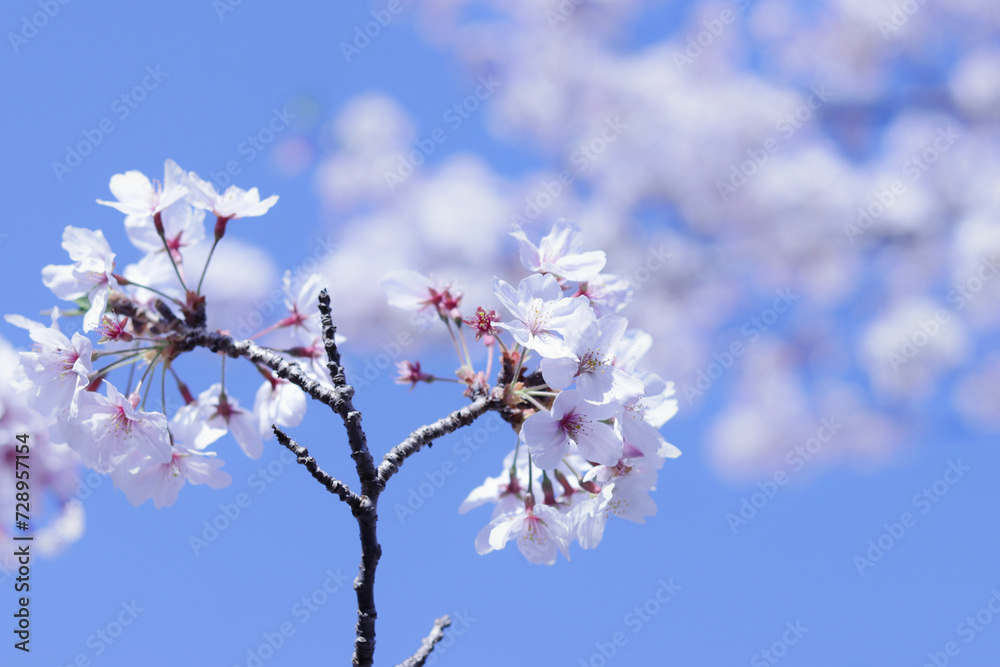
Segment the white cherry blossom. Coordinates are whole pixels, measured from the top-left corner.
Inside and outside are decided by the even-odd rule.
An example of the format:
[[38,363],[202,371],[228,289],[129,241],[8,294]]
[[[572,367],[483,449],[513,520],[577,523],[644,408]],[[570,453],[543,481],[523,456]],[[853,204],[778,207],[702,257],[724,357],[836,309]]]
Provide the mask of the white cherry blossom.
[[522,229],[517,229],[510,234],[517,240],[522,264],[530,271],[541,273],[550,273],[569,280],[584,281],[594,278],[604,268],[606,257],[603,251],[581,252],[582,242],[579,226],[560,218],[549,232],[536,246]]
[[483,555],[495,550],[503,549],[509,540],[516,539],[519,551],[532,563],[550,565],[555,563],[559,551],[569,560],[569,550],[570,534],[569,527],[562,513],[544,504],[537,504],[530,508],[499,516],[482,529],[476,539],[477,554]]
[[157,412],[145,412],[139,408],[140,394],[138,389],[128,396],[123,395],[111,382],[104,381],[107,397],[95,392],[84,392],[81,397],[78,415],[78,423],[81,437],[73,438],[68,444],[80,454],[84,465],[100,472],[109,472],[128,455],[137,450],[159,462],[170,462],[171,452],[165,415]]
[[497,297],[513,316],[513,320],[499,323],[498,327],[508,330],[515,341],[528,348],[536,351],[544,357],[563,357],[571,354],[563,341],[563,335],[580,324],[590,310],[586,297],[564,297],[557,281],[552,275],[533,274],[521,281],[516,292],[506,281],[493,277],[493,289]]
[[578,448],[580,455],[586,460],[613,466],[621,456],[624,444],[615,429],[602,421],[614,417],[620,408],[614,403],[596,405],[587,401],[576,390],[565,390],[557,396],[549,412],[538,412],[524,421],[521,433],[535,464],[544,469],[555,469],[574,443]]
[[85,331],[92,331],[99,325],[107,306],[109,288],[118,288],[118,283],[113,274],[115,256],[101,231],[67,226],[64,231],[62,245],[75,263],[71,265],[48,265],[42,269],[43,282],[57,297],[70,301],[85,297],[89,300],[89,306],[83,320]]

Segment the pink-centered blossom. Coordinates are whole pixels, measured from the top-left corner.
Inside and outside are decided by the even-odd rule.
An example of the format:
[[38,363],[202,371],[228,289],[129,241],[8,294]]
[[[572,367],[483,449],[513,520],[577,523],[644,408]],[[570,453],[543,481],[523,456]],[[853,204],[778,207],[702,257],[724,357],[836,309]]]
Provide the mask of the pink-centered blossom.
[[168,248],[175,263],[183,263],[182,251],[192,247],[204,240],[206,235],[204,222],[206,211],[191,207],[185,200],[178,200],[163,210],[160,214],[163,236],[162,240],[154,224],[153,218],[149,216],[131,215],[125,219],[125,228],[130,240],[139,249],[147,253],[165,253]]
[[586,297],[564,297],[557,281],[552,275],[533,274],[520,282],[516,291],[509,284],[498,278],[493,277],[493,288],[497,297],[513,316],[513,320],[495,325],[507,329],[518,343],[537,352],[544,357],[563,357],[571,354],[563,342],[563,336],[574,328],[584,323],[584,319],[590,311]]
[[197,485],[204,484],[214,489],[224,488],[233,481],[229,474],[218,469],[225,464],[214,452],[205,452],[190,448],[175,441],[172,450],[172,456],[168,462],[161,462],[136,451],[117,466],[111,473],[115,485],[122,490],[133,505],[138,506],[151,499],[157,509],[173,505],[185,483]]
[[613,417],[620,409],[618,405],[611,403],[596,405],[587,401],[575,390],[565,390],[556,397],[549,412],[537,412],[523,422],[521,434],[530,451],[534,464],[547,470],[556,468],[564,456],[570,452],[571,445],[576,444],[583,459],[606,465],[614,465],[622,455],[623,441],[614,428],[602,421]]
[[438,280],[433,280],[413,270],[401,270],[388,273],[382,278],[381,285],[390,305],[407,311],[426,312],[434,309],[440,317],[460,318],[459,306],[463,293],[453,289],[452,285]]
[[92,343],[87,337],[75,332],[70,340],[57,326],[58,314],[57,308],[53,313],[52,326],[48,327],[19,316],[6,316],[7,321],[14,325],[27,329],[31,338],[36,344],[34,350],[20,353],[21,367],[33,391],[31,397],[32,406],[44,415],[65,411],[70,418],[77,415],[79,394],[89,383],[89,374],[93,371],[92,358]]
[[597,321],[592,315],[584,323],[566,332],[564,343],[571,355],[563,357],[542,359],[541,370],[546,383],[554,390],[565,389],[575,382],[580,394],[585,400],[597,403],[605,403],[611,401],[621,402],[642,392],[642,382],[623,370],[612,365],[615,349],[627,327],[627,319],[614,315],[606,315]]
[[79,453],[84,465],[99,472],[109,472],[128,455],[137,450],[159,462],[169,462],[171,458],[171,449],[168,437],[166,416],[161,413],[144,411],[139,408],[140,394],[138,389],[127,397],[109,382],[105,381],[107,397],[94,392],[83,392],[80,399],[77,436],[70,439],[68,444]]
[[229,430],[237,442],[247,456],[254,459],[260,458],[263,451],[263,442],[258,421],[253,412],[240,407],[238,401],[222,391],[221,384],[216,383],[200,394],[198,400],[202,413],[210,427]]
[[463,322],[476,330],[475,340],[480,341],[484,336],[493,337],[499,333],[498,329],[496,325],[501,319],[494,309],[487,311],[481,306],[479,306],[474,317],[464,319]]
[[133,336],[128,330],[128,325],[129,317],[124,317],[119,320],[116,314],[112,313],[110,316],[106,314],[97,330],[102,336],[98,342],[102,344],[110,342],[118,342],[127,343],[133,341]]
[[100,322],[107,307],[109,288],[118,288],[118,283],[113,274],[115,256],[101,231],[67,226],[63,234],[62,246],[69,254],[74,265],[48,265],[42,269],[43,282],[58,298],[71,301],[84,297],[89,300],[89,307],[83,318],[84,331],[94,330]]
[[544,504],[535,504],[533,507],[502,515],[494,519],[480,531],[476,539],[476,551],[481,555],[504,548],[509,540],[516,539],[519,551],[532,563],[550,565],[555,563],[559,551],[569,560],[570,531],[564,515],[560,512]]
[[599,511],[606,511],[611,516],[626,519],[635,523],[645,523],[645,518],[656,515],[656,506],[650,494],[656,487],[658,468],[663,464],[663,459],[656,457],[624,458],[613,466],[598,466],[591,469],[584,478],[589,481],[594,481],[601,484],[602,501],[599,505]]
[[279,322],[278,327],[290,327],[297,335],[302,343],[307,343],[319,335],[320,329],[319,305],[318,298],[323,286],[324,277],[317,273],[310,274],[293,288],[292,271],[286,271],[283,277],[283,289],[285,296],[285,304],[288,309],[289,314]]
[[420,361],[412,362],[405,360],[397,363],[398,376],[394,379],[396,384],[410,384],[411,391],[419,382],[424,382],[429,383],[435,381],[432,375],[422,372]]

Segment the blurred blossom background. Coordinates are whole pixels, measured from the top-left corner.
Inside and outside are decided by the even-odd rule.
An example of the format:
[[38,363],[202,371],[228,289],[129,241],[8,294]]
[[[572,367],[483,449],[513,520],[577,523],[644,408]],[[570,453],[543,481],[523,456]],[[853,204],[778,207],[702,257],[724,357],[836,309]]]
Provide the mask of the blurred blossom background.
[[[379,599],[379,664],[410,654],[437,614],[473,610],[436,664],[672,664],[831,665],[931,664],[939,652],[958,664],[983,665],[1000,655],[1000,625],[977,616],[1000,585],[995,534],[1000,390],[1000,5],[986,0],[738,0],[727,2],[576,0],[374,2],[344,9],[295,0],[280,7],[220,0],[158,6],[59,4],[39,28],[40,2],[12,2],[1,11],[10,48],[5,54],[7,158],[0,167],[8,208],[0,228],[4,311],[36,318],[55,301],[39,281],[42,265],[66,261],[58,239],[65,224],[103,229],[116,253],[131,252],[118,216],[95,205],[113,174],[136,168],[159,179],[166,157],[222,187],[230,183],[282,197],[266,218],[234,222],[207,278],[210,324],[244,336],[267,323],[282,274],[320,271],[328,280],[350,373],[377,457],[411,430],[465,402],[446,387],[394,387],[395,362],[415,359],[444,376],[452,371],[447,336],[387,307],[378,281],[388,270],[413,269],[456,282],[466,311],[499,306],[489,287],[493,274],[512,282],[525,275],[509,232],[518,224],[537,240],[561,217],[580,223],[586,248],[607,251],[607,271],[631,281],[635,298],[622,314],[655,339],[644,365],[675,383],[680,412],[661,432],[685,454],[660,472],[659,514],[643,526],[613,525],[599,548],[551,568],[530,568],[513,550],[478,558],[471,544],[486,516],[456,515],[457,505],[487,475],[496,475],[513,439],[499,434],[409,518],[409,488],[456,455],[448,441],[408,462],[396,497],[384,496]],[[107,482],[81,497],[71,451],[51,443],[11,386],[15,350],[30,346],[24,332],[3,324],[0,448],[28,429],[52,474],[47,538],[36,546],[61,557],[35,564],[39,585],[35,664],[70,664],[79,653],[100,664],[250,664],[262,636],[290,618],[298,630],[265,664],[314,664],[318,655],[348,656],[354,609],[349,584],[308,626],[288,610],[338,566],[353,578],[357,547],[351,521],[298,470],[289,469],[204,556],[192,555],[188,539],[241,489],[262,463],[227,459],[233,490],[185,489],[175,508],[134,510]],[[343,443],[313,444],[338,425],[312,406],[300,438],[325,467],[348,477]],[[151,611],[100,653],[88,639],[138,594]],[[170,73],[132,104],[114,103],[143,80],[149,65]],[[671,578],[683,587],[669,603],[644,606]],[[317,531],[296,503],[330,522]],[[901,535],[895,526],[907,511],[917,518]],[[71,167],[79,141],[94,145]],[[272,440],[263,462],[279,459]],[[786,633],[799,620],[809,631]]]

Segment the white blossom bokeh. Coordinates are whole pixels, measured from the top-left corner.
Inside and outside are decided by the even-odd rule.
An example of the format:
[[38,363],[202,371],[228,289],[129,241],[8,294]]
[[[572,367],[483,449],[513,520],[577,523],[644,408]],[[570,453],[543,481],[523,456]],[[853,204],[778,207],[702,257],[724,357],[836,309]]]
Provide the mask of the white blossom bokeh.
[[[988,354],[1000,330],[1000,191],[998,6],[984,0],[921,3],[767,0],[705,3],[605,2],[486,2],[442,0],[418,6],[420,35],[453,58],[471,98],[435,126],[420,127],[401,102],[377,90],[355,96],[321,127],[313,177],[337,246],[324,259],[342,332],[372,354],[416,327],[385,307],[378,285],[380,275],[403,267],[457,281],[470,314],[478,304],[497,307],[482,276],[518,271],[511,230],[518,223],[537,238],[558,217],[578,221],[590,246],[608,251],[607,272],[630,278],[637,296],[623,315],[656,338],[649,365],[677,384],[681,418],[703,414],[711,425],[699,447],[721,476],[741,479],[765,473],[830,417],[844,426],[820,459],[861,469],[883,465],[922,440],[928,405],[949,405],[967,429],[990,432],[1000,428],[993,388],[1000,379],[1000,365]],[[476,114],[498,146],[475,154],[450,148],[449,137]],[[279,161],[305,152],[303,136],[286,137],[274,152]],[[527,154],[534,167],[512,170],[503,147]],[[792,297],[782,313],[772,305],[781,292]],[[399,353],[411,357],[424,349],[417,345]]]

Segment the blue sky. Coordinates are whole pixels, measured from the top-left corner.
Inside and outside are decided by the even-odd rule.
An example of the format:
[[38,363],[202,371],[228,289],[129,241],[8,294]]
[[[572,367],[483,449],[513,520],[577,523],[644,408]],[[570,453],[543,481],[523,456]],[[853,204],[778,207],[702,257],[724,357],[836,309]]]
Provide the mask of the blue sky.
[[[1000,504],[995,441],[964,435],[944,413],[904,458],[873,472],[786,467],[787,485],[724,483],[714,476],[699,449],[712,400],[695,418],[676,418],[662,432],[685,453],[664,466],[655,496],[660,512],[645,525],[612,522],[600,547],[549,567],[531,566],[512,548],[480,558],[472,543],[489,510],[457,515],[458,503],[487,475],[496,475],[514,437],[502,429],[470,456],[456,433],[409,461],[381,500],[377,664],[396,664],[414,650],[436,616],[449,612],[456,621],[434,664],[675,665],[774,665],[760,652],[773,649],[783,665],[923,665],[954,641],[949,665],[986,665],[1000,653],[1000,617],[982,609],[1000,608],[1000,547],[993,518]],[[58,4],[58,11],[26,41],[3,47],[5,158],[0,165],[6,207],[0,227],[0,272],[4,312],[34,315],[54,302],[39,278],[42,265],[64,261],[59,237],[65,224],[103,229],[115,249],[128,247],[119,216],[93,202],[108,195],[109,176],[132,168],[157,176],[166,157],[204,175],[238,161],[237,184],[280,195],[282,201],[267,218],[238,227],[239,238],[269,249],[280,268],[295,266],[323,226],[309,172],[290,179],[277,173],[265,154],[249,159],[239,145],[302,96],[315,100],[321,122],[353,95],[375,89],[395,96],[427,131],[446,106],[468,89],[457,65],[420,39],[406,9],[348,65],[337,46],[369,18],[369,9],[291,1],[277,6],[247,0],[219,16],[212,2]],[[356,608],[351,584],[360,551],[350,513],[270,443],[261,461],[249,461],[227,439],[222,446],[234,482],[228,489],[186,488],[171,509],[135,508],[105,478],[87,495],[87,534],[58,558],[34,562],[32,654],[0,648],[4,665],[252,665],[248,654],[289,628],[266,666],[348,663]],[[415,428],[460,406],[464,400],[447,386],[421,387],[409,394],[384,375],[356,398],[377,457]],[[338,420],[313,407],[297,436],[329,472],[351,479],[350,458]],[[476,117],[449,141],[446,151],[475,150],[502,169],[529,167],[532,153],[523,146],[498,147]],[[101,142],[69,172],[57,174],[52,162],[65,162],[67,148],[98,131]],[[5,36],[47,3],[17,1],[0,10]],[[425,482],[437,480],[450,462],[457,469],[410,515],[398,511]],[[190,537],[205,536],[205,522],[229,525],[196,554]],[[15,605],[11,581],[0,582],[3,618]],[[146,98],[131,108],[120,97],[146,81]],[[871,541],[890,547],[859,573]],[[732,521],[744,502],[759,505],[743,526]],[[26,347],[24,333],[3,324],[3,336]],[[366,361],[346,347],[347,363],[361,369]],[[243,401],[250,402],[256,385],[250,373]]]

